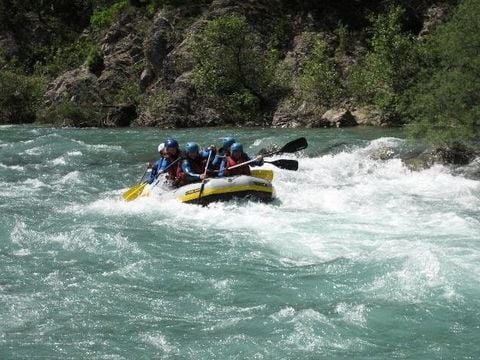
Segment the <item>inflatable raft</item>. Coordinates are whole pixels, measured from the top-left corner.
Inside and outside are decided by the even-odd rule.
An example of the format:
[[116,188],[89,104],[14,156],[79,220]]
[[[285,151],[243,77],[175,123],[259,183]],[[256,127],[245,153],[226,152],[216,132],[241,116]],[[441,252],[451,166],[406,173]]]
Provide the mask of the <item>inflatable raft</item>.
[[153,195],[164,196],[172,196],[184,203],[207,205],[212,202],[219,201],[226,201],[234,199],[250,199],[263,202],[271,202],[275,197],[275,191],[271,181],[273,174],[271,170],[254,170],[251,176],[242,175],[222,178],[214,178],[206,179],[202,187],[202,183],[193,183],[175,189],[167,188],[163,183],[159,183],[152,185],[147,185],[143,192],[142,196],[149,196]]

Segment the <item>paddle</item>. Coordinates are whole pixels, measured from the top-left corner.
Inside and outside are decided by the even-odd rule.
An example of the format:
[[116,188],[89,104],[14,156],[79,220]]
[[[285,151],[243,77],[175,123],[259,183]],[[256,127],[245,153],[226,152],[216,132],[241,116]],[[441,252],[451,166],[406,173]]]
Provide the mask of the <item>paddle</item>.
[[[307,140],[303,137],[292,141],[284,145],[281,149],[265,154],[265,156],[270,156],[282,153],[293,153],[305,149],[308,145]],[[298,170],[298,161],[285,159],[279,159],[281,160],[269,161],[265,161],[263,162],[270,163],[275,166],[280,168],[294,171]],[[228,168],[229,169],[233,169],[256,161],[256,158],[248,161],[238,164]]]
[[148,166],[147,168],[138,182],[129,189],[122,194],[123,199],[127,201],[129,201],[130,200],[126,200],[133,194],[137,192],[140,186],[143,191],[144,183],[143,184],[142,181],[148,171]]
[[[135,200],[139,195],[141,195],[145,187],[145,186],[149,183],[145,182],[144,183],[136,185],[123,194],[123,199],[127,202]],[[162,171],[158,173],[156,179],[162,174],[166,172],[166,171],[180,160],[181,160],[181,157],[179,157],[170,164]],[[145,173],[142,177],[142,180],[145,175]],[[155,183],[154,186],[156,185]]]
[[282,159],[278,159],[280,160],[268,161],[264,161],[265,163],[269,163],[279,168],[289,170],[295,171],[298,170],[298,161],[296,160]]
[[308,147],[308,144],[306,138],[302,137],[292,141],[284,145],[281,149],[276,151],[270,152],[264,155],[265,157],[270,156],[271,156],[282,153],[294,153],[298,151],[302,150]]
[[204,178],[201,185],[198,199],[198,203],[200,203],[201,198],[205,184],[205,177],[207,173],[207,172],[211,157],[213,151],[211,149],[209,152],[209,155],[206,163],[204,172],[203,174]]

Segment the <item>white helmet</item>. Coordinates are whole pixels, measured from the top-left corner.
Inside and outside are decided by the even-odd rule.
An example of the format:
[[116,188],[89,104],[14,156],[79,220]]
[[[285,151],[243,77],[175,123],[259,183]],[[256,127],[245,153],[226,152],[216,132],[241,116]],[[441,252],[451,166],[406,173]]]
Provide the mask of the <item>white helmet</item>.
[[165,146],[164,143],[160,143],[158,146],[158,152],[160,153],[164,150]]

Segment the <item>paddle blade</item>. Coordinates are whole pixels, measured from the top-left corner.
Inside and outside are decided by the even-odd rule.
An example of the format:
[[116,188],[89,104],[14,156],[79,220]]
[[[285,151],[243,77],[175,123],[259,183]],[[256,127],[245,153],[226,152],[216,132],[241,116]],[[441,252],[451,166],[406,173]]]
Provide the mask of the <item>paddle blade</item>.
[[251,169],[251,176],[263,179],[268,181],[272,181],[273,180],[274,174],[272,170],[268,169]]
[[282,169],[285,169],[294,171],[298,170],[298,161],[294,160],[284,159],[280,159],[279,160],[269,161],[264,161],[273,165]]
[[275,152],[275,154],[284,153],[293,153],[304,149],[307,148],[308,144],[306,138],[302,137],[302,138],[297,139],[290,142],[286,144],[279,150]]
[[139,195],[141,195],[147,183],[142,183],[144,184],[137,185],[133,187],[127,191],[122,195],[123,199],[127,202],[135,200]]

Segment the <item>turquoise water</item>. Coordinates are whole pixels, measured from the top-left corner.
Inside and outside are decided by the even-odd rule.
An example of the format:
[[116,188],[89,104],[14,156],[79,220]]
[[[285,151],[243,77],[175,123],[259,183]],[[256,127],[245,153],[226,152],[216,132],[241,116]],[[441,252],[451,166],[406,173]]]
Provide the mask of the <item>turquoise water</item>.
[[[163,131],[158,129],[105,130],[95,129],[59,129],[2,125],[0,139],[0,359],[328,359],[477,359],[480,355],[480,182],[454,173],[442,165],[414,173],[406,168],[398,157],[415,150],[416,146],[405,142],[399,130],[365,129],[274,130],[216,129]],[[306,136],[311,146],[298,156],[300,171],[276,170],[274,183],[279,199],[270,205],[245,202],[213,204],[206,208],[147,197],[131,203],[122,203],[120,194],[140,178],[146,162],[155,159],[157,145],[166,135],[174,135],[183,143],[194,138],[202,144],[217,143],[227,133],[242,141],[250,154],[274,143],[281,145],[300,136]]]

